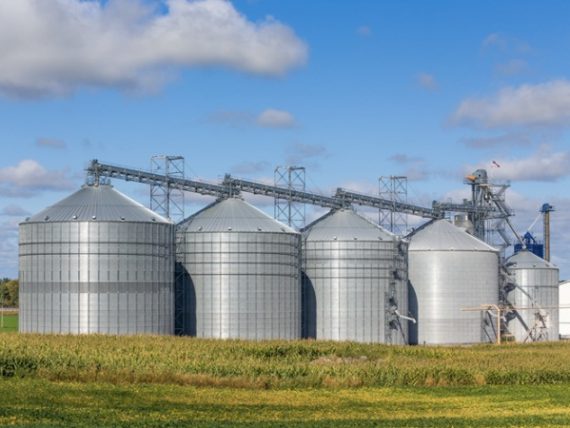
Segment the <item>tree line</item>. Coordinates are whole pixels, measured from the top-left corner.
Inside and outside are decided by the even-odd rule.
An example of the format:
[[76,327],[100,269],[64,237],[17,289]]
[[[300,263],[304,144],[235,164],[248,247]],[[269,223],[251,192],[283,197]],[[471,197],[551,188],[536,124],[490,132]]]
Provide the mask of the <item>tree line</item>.
[[19,284],[17,279],[2,278],[0,281],[0,304],[5,307],[18,307],[19,303]]

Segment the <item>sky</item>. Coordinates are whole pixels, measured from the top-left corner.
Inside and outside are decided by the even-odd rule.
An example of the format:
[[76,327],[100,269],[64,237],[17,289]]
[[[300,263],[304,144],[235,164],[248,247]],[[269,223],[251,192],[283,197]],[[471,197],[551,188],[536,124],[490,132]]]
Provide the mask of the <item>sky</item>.
[[[0,4],[0,204],[0,277],[17,277],[17,223],[78,189],[85,181],[85,168],[91,159],[148,170],[152,155],[184,155],[186,177],[218,183],[227,174],[272,183],[276,165],[304,165],[308,190],[331,195],[338,186],[370,194],[378,192],[378,176],[401,175],[408,176],[408,201],[429,207],[434,199],[460,202],[469,192],[462,179],[477,168],[486,168],[494,181],[510,183],[506,201],[515,211],[513,222],[521,234],[531,225],[544,201],[552,204],[552,261],[561,268],[561,279],[570,277],[569,129],[570,125],[570,1],[434,1],[220,0],[3,0]],[[149,206],[149,191],[147,186],[113,180],[114,187]],[[186,198],[186,215],[212,201],[189,193]],[[273,199],[247,196],[250,201],[272,214]],[[307,207],[308,222],[325,211]],[[540,223],[532,231],[540,238]],[[410,219],[410,225],[420,224],[420,219]],[[378,218],[370,209],[363,214]]]

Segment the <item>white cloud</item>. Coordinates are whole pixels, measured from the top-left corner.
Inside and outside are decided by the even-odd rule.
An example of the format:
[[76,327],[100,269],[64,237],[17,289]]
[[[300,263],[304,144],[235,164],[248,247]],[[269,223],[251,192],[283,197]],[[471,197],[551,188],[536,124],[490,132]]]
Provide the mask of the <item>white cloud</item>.
[[413,181],[421,180],[426,179],[429,175],[433,174],[433,171],[430,171],[426,164],[426,160],[420,157],[412,156],[402,153],[398,153],[389,157],[388,160],[398,164],[405,168],[403,171],[398,173],[398,175],[405,176],[408,180]]
[[256,122],[259,126],[273,128],[289,128],[294,127],[296,123],[294,116],[290,113],[286,111],[274,109],[266,109],[257,116]]
[[532,144],[532,137],[527,133],[515,132],[517,133],[507,133],[498,135],[466,138],[461,139],[460,142],[464,144],[468,147],[479,149],[494,148],[501,146],[528,146]]
[[231,168],[231,172],[237,174],[250,174],[262,172],[266,171],[271,165],[266,161],[244,161],[232,166]]
[[325,146],[320,145],[306,144],[297,142],[289,145],[286,149],[287,156],[286,157],[286,165],[299,165],[309,167],[316,167],[315,161],[328,157],[329,153]]
[[423,160],[421,157],[413,156],[403,153],[398,153],[389,157],[388,160],[401,164],[407,164],[411,163],[422,162]]
[[40,147],[56,149],[65,149],[67,146],[65,142],[61,140],[58,139],[46,138],[41,137],[36,140],[36,146]]
[[520,73],[526,70],[528,66],[527,62],[523,60],[519,59],[512,59],[506,62],[495,65],[495,70],[500,74],[506,76],[512,76]]
[[252,126],[255,121],[255,117],[251,113],[243,111],[227,111],[217,111],[210,114],[208,116],[206,119],[207,122],[218,125],[222,125],[236,128],[240,128],[246,126]]
[[7,196],[16,196],[29,197],[42,190],[68,190],[73,187],[65,171],[50,171],[46,169],[35,160],[27,159],[21,161],[15,166],[0,168],[0,194]]
[[492,33],[485,37],[485,38],[482,43],[482,46],[486,48],[493,47],[497,47],[503,49],[507,47],[508,43],[507,39],[505,37],[498,33]]
[[210,123],[238,128],[249,127],[278,128],[291,128],[297,125],[294,116],[286,111],[269,108],[256,115],[246,111],[217,111],[210,114],[206,120]]
[[503,53],[509,53],[526,54],[531,53],[533,49],[526,41],[518,39],[518,38],[499,33],[491,33],[482,41],[482,47],[487,50],[495,49],[500,51]]
[[369,26],[365,25],[361,25],[363,26],[358,27],[356,31],[357,31],[357,34],[363,37],[368,37],[372,35],[372,30]]
[[11,219],[7,221],[0,222],[0,277],[16,278],[18,273],[18,219]]
[[527,84],[516,87],[506,87],[493,96],[485,98],[470,98],[463,101],[452,116],[452,122],[459,125],[468,125],[486,128],[496,128],[521,126],[530,127],[568,126],[570,118],[570,81],[564,80],[556,80],[534,85]]
[[496,180],[529,181],[556,181],[562,178],[570,175],[570,170],[567,165],[570,165],[570,152],[552,152],[548,146],[541,146],[538,151],[525,158],[496,158],[494,160],[499,166],[498,168],[491,159],[490,161],[466,167],[465,172],[467,174],[479,168],[487,169],[490,178]]
[[439,86],[435,78],[432,74],[424,73],[419,73],[417,76],[417,81],[420,86],[425,89],[429,91],[433,91],[437,90]]
[[11,204],[6,206],[0,211],[0,215],[12,217],[22,217],[26,216],[30,214],[30,212],[21,207],[21,206],[13,204]]
[[152,90],[162,85],[172,70],[185,67],[220,66],[260,75],[281,75],[306,61],[308,50],[306,44],[297,37],[292,29],[270,17],[258,22],[252,22],[237,11],[228,0],[165,0],[163,13],[151,9],[148,2],[141,0],[111,0],[105,3],[92,0],[2,0],[0,4],[0,55],[2,62],[0,69],[0,91],[15,97],[35,97],[67,94],[82,86],[118,87],[129,90]]

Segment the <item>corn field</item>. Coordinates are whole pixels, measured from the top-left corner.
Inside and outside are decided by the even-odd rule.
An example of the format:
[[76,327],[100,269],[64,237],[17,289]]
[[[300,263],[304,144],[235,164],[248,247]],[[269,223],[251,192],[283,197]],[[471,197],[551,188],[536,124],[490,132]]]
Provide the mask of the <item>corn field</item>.
[[522,345],[510,344],[502,346],[484,345],[465,347],[412,347],[309,341],[277,341],[261,342],[204,340],[195,338],[144,336],[123,337],[103,336],[60,336],[22,335],[7,333],[0,335],[0,376],[6,378],[27,378],[61,381],[87,382],[98,381],[120,384],[166,384],[204,386],[218,386],[255,389],[382,387],[393,386],[420,386],[425,387],[452,386],[570,384],[570,343],[547,343]]

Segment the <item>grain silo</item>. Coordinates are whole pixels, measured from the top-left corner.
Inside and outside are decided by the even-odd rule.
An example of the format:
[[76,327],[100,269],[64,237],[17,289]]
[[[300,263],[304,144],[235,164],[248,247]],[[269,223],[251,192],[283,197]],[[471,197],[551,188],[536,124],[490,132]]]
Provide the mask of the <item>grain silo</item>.
[[407,343],[408,321],[397,315],[407,316],[406,244],[393,235],[349,209],[341,209],[332,211],[305,228],[303,234],[303,336],[326,340],[344,340],[381,343]]
[[174,284],[173,279],[174,257],[174,227],[172,223],[115,190],[109,185],[85,185],[78,191],[20,224],[19,256],[20,266],[20,332],[68,334],[98,333],[105,334],[173,334]]
[[551,263],[526,250],[522,250],[512,256],[507,260],[506,264],[513,277],[516,286],[506,297],[509,304],[516,308],[511,315],[507,326],[508,330],[514,337],[517,342],[555,340],[559,340],[559,312],[557,308],[559,300],[559,269]]
[[183,270],[182,292],[177,294],[184,298],[182,322],[182,331],[187,334],[210,338],[237,339],[299,339],[301,331],[300,239],[300,234],[273,219],[261,211],[239,198],[229,198],[215,202],[187,219],[179,225],[177,258]]
[[570,339],[570,281],[562,281],[559,285],[559,306],[561,307],[559,311],[559,333],[561,339]]
[[499,292],[499,255],[497,250],[445,220],[436,220],[425,225],[411,235],[408,254],[410,306],[410,311],[417,321],[416,325],[411,325],[410,336],[410,344],[451,344],[474,343],[494,341],[496,336],[492,314],[475,311],[469,312],[461,310],[465,308],[476,308],[483,304],[498,304]]

